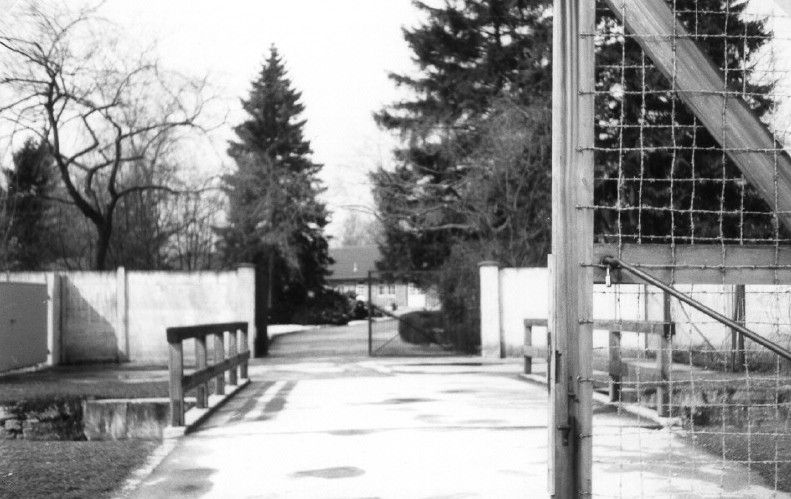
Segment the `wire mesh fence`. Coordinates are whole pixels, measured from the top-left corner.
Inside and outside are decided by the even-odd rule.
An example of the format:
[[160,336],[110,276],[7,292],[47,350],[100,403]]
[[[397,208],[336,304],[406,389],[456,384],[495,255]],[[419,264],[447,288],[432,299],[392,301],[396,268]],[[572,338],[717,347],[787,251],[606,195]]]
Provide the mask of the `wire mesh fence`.
[[[615,257],[606,267],[596,260],[598,281],[593,293],[594,319],[632,322],[617,330],[593,330],[593,385],[598,394],[593,419],[593,495],[616,497],[720,496],[760,497],[791,492],[791,364],[780,347],[791,347],[791,291],[789,247],[791,240],[791,163],[785,143],[791,123],[791,17],[772,1],[698,0],[601,0],[596,3],[595,31],[579,33],[582,38],[592,38],[595,48],[593,205],[581,207],[592,211],[597,256]],[[680,300],[656,285],[649,285],[616,262],[625,262],[667,284],[691,301]],[[746,334],[698,308],[702,305],[748,329]],[[617,483],[597,481],[597,470],[619,469]],[[755,338],[770,340],[769,348]]]
[[428,271],[396,272],[381,271],[371,273],[368,283],[371,311],[369,318],[369,352],[371,356],[441,356],[463,353],[459,340],[465,335],[463,329],[471,324],[477,327],[477,310],[457,310],[441,296],[441,273]]

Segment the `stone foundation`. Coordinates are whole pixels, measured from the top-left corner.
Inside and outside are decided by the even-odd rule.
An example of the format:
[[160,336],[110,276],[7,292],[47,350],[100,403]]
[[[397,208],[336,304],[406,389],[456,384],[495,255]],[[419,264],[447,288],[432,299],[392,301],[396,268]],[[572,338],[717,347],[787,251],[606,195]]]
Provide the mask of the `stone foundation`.
[[55,399],[53,400],[34,400],[17,402],[0,405],[0,439],[13,439],[22,438],[30,440],[83,440],[81,400],[75,399]]

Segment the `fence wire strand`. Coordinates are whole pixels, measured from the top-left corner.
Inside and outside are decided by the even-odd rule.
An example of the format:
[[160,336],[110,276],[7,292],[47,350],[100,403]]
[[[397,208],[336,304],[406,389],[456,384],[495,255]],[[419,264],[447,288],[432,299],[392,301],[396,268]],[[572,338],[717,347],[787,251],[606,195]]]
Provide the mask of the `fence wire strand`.
[[[791,125],[791,18],[770,0],[664,0],[676,19],[667,33],[634,33],[624,28],[632,16],[642,15],[630,2],[598,2],[595,32],[580,35],[593,38],[596,51],[595,84],[594,203],[580,208],[593,210],[595,243],[616,245],[618,258],[627,258],[632,246],[669,247],[670,262],[629,261],[649,273],[660,272],[679,291],[785,347],[791,346],[791,261],[786,259],[791,233],[781,222],[790,212],[779,208],[787,186],[781,179]],[[593,366],[596,389],[610,401],[594,406],[594,495],[601,497],[763,497],[791,493],[791,367],[788,360],[746,339],[719,322],[645,284],[595,285],[594,290],[594,319],[672,322],[672,336],[594,330]],[[688,63],[680,44],[693,42],[711,61],[723,80],[719,88],[680,82],[680,73]],[[729,147],[730,137],[746,132],[732,120],[734,108],[744,105],[774,137],[773,146]],[[748,181],[738,160],[743,154],[761,154],[774,164],[771,192],[762,191]],[[670,61],[653,61],[646,46],[669,43]],[[687,103],[709,96],[718,97],[719,107],[694,111]],[[686,260],[689,245],[714,254],[704,262]],[[746,260],[737,262],[728,257],[736,246],[750,251]],[[607,468],[618,470],[616,483],[596,479]],[[709,272],[701,282],[678,278],[695,272]],[[752,252],[773,252],[772,258],[752,258]],[[713,116],[721,130],[708,130]],[[620,5],[617,13],[608,4]]]

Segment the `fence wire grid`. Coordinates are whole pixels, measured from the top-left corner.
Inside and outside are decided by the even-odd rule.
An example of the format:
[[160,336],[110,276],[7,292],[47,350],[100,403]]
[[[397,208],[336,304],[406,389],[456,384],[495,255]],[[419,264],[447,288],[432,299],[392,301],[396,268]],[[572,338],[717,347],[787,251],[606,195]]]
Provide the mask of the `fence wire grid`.
[[[791,281],[788,277],[789,214],[783,198],[789,194],[787,138],[791,125],[791,16],[772,1],[694,0],[598,0],[595,32],[580,35],[594,38],[596,54],[595,73],[594,198],[593,202],[595,244],[609,244],[617,257],[658,276],[683,293],[786,348],[791,346]],[[598,497],[763,497],[791,493],[791,436],[790,432],[791,370],[786,359],[653,286],[623,283],[594,286],[594,319],[670,323],[653,333],[626,331],[594,331],[594,387],[610,401],[594,405],[593,490]],[[706,55],[719,77],[713,88],[690,56],[690,44]],[[663,1],[673,16],[667,25],[645,14]],[[751,169],[770,164],[768,186],[755,185]],[[757,124],[771,140],[745,147],[745,136],[759,136]],[[654,251],[667,255],[666,261],[629,259]],[[604,469],[617,470],[617,482],[597,478]],[[636,33],[634,26],[651,28]]]

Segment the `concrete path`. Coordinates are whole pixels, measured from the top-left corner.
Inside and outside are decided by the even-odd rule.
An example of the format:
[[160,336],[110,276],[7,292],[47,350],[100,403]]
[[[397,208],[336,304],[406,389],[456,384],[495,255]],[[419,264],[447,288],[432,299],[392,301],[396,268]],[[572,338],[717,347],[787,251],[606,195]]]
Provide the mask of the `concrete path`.
[[[209,420],[200,431],[182,438],[171,453],[142,484],[132,497],[147,498],[193,497],[328,498],[496,498],[546,497],[547,396],[545,387],[519,379],[519,363],[484,363],[474,358],[410,359],[368,359],[353,349],[344,354],[338,346],[345,334],[356,345],[355,329],[337,328],[307,333],[300,345],[301,334],[285,336],[273,343],[272,357],[251,367],[252,384]],[[646,423],[598,409],[595,419],[595,482],[597,496],[690,497],[702,496],[769,497],[772,492],[763,486],[760,478],[737,465],[722,466],[715,458],[688,447],[664,431],[651,428]],[[304,353],[316,354],[332,351],[336,356],[304,358]]]

